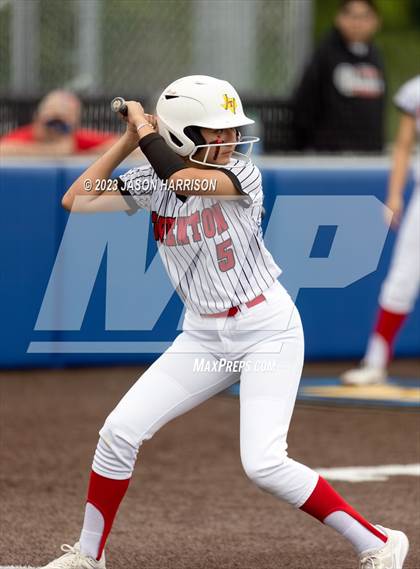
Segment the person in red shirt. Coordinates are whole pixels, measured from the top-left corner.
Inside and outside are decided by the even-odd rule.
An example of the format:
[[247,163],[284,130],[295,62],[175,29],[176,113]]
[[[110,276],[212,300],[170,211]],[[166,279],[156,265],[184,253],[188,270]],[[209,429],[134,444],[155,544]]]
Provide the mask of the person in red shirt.
[[0,139],[0,154],[4,156],[65,156],[83,153],[96,153],[105,152],[117,139],[115,134],[80,128],[81,110],[81,101],[75,94],[64,90],[54,90],[47,94],[41,101],[34,115],[33,122],[29,124],[16,129]]

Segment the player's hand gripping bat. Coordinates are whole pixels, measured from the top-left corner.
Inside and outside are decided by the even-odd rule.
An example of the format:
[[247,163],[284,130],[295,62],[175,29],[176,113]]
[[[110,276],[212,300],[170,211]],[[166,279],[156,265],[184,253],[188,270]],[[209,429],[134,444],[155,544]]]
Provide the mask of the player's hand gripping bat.
[[128,113],[128,110],[126,102],[123,97],[115,97],[111,102],[111,108],[113,112],[122,114],[122,115],[126,117]]
[[[111,110],[116,113],[120,113],[123,117],[127,117],[128,113],[128,108],[125,99],[122,97],[115,97],[111,102]],[[157,118],[153,115],[145,113],[145,117],[149,123],[153,128],[157,130]]]

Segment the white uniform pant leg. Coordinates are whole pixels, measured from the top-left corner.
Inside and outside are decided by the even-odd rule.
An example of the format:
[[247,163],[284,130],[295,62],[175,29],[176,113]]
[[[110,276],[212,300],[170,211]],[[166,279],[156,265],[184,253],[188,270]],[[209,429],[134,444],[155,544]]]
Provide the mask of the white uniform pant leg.
[[[290,298],[288,302],[283,300],[283,306],[277,309],[272,305],[266,307],[271,313],[267,321],[270,328],[278,327],[278,332],[273,334],[269,341],[260,343],[245,358],[250,361],[249,368],[242,372],[240,390],[240,403],[241,421],[240,425],[241,447],[241,457],[244,469],[249,478],[262,489],[291,504],[296,507],[302,506],[314,490],[318,480],[318,474],[309,468],[289,458],[287,454],[287,435],[294,407],[303,365],[304,351],[304,343],[303,332],[299,314]],[[273,371],[260,371],[263,360],[276,366]]]
[[402,221],[396,241],[389,272],[382,286],[379,301],[381,307],[391,312],[401,314],[408,314],[413,309],[418,293],[420,285],[420,185],[414,191]]
[[126,479],[131,477],[139,448],[144,440],[148,440],[163,426],[171,420],[187,412],[238,380],[238,376],[225,371],[201,372],[194,371],[194,360],[204,358],[211,363],[217,359],[204,351],[202,346],[185,331],[174,341],[174,343],[140,378],[131,388],[108,417],[100,433],[100,438],[93,464],[93,470],[103,476],[114,479]]

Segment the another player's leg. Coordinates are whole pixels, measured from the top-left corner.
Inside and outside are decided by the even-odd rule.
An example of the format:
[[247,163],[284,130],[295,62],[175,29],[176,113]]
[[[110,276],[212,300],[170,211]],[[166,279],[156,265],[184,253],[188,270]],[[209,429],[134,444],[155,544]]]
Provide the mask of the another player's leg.
[[369,339],[366,353],[360,367],[346,371],[341,378],[343,383],[351,385],[367,385],[385,382],[387,375],[387,368],[392,357],[396,338],[408,315],[412,310],[418,294],[420,283],[420,248],[418,240],[420,233],[420,188],[417,188],[412,197],[399,232],[389,272],[382,286],[379,302],[379,312],[374,330]]
[[100,437],[94,458],[88,492],[84,521],[79,543],[73,548],[69,547],[65,555],[47,565],[45,569],[101,569],[105,568],[104,548],[119,506],[128,488],[139,448],[144,441],[149,439],[164,425],[171,420],[185,413],[236,381],[239,377],[223,371],[214,371],[210,373],[194,373],[194,361],[203,358],[208,362],[216,361],[214,357],[207,354],[201,345],[184,332],[174,343],[172,347],[157,360],[130,389],[107,419],[100,433]]
[[[360,567],[381,566],[371,560],[376,559],[384,560],[396,553],[395,560],[385,565],[391,569],[401,569],[408,549],[408,541],[404,534],[376,526],[370,523],[344,500],[331,486],[314,471],[287,456],[287,433],[295,402],[303,361],[303,335],[298,312],[289,306],[290,321],[280,314],[283,309],[270,305],[270,320],[262,319],[263,325],[278,326],[279,334],[273,334],[268,342],[260,342],[246,357],[251,363],[241,376],[240,400],[241,404],[241,456],[245,472],[259,487],[309,514],[337,531],[353,545],[360,557]],[[256,364],[263,359],[272,364],[265,373],[260,371],[261,365]]]

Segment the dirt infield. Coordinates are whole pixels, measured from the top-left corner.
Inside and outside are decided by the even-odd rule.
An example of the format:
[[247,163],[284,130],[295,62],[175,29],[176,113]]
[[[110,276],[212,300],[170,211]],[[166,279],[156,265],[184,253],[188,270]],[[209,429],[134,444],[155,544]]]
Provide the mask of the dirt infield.
[[[239,402],[233,398],[219,396],[168,425],[143,447],[131,486],[120,511],[108,545],[108,569],[356,569],[357,562],[350,546],[329,528],[260,491],[248,481],[242,470],[239,455]],[[1,481],[0,564],[41,565],[58,555],[60,543],[73,543],[78,536],[92,455],[97,441],[97,432],[107,414],[137,376],[138,370],[131,368],[14,372],[0,374]],[[408,411],[298,406],[294,415],[289,438],[289,455],[313,467],[401,464],[420,462],[420,422],[418,413]],[[373,522],[406,531],[411,541],[411,549],[405,569],[420,569],[420,478],[399,476],[384,482],[332,483],[344,496]]]

